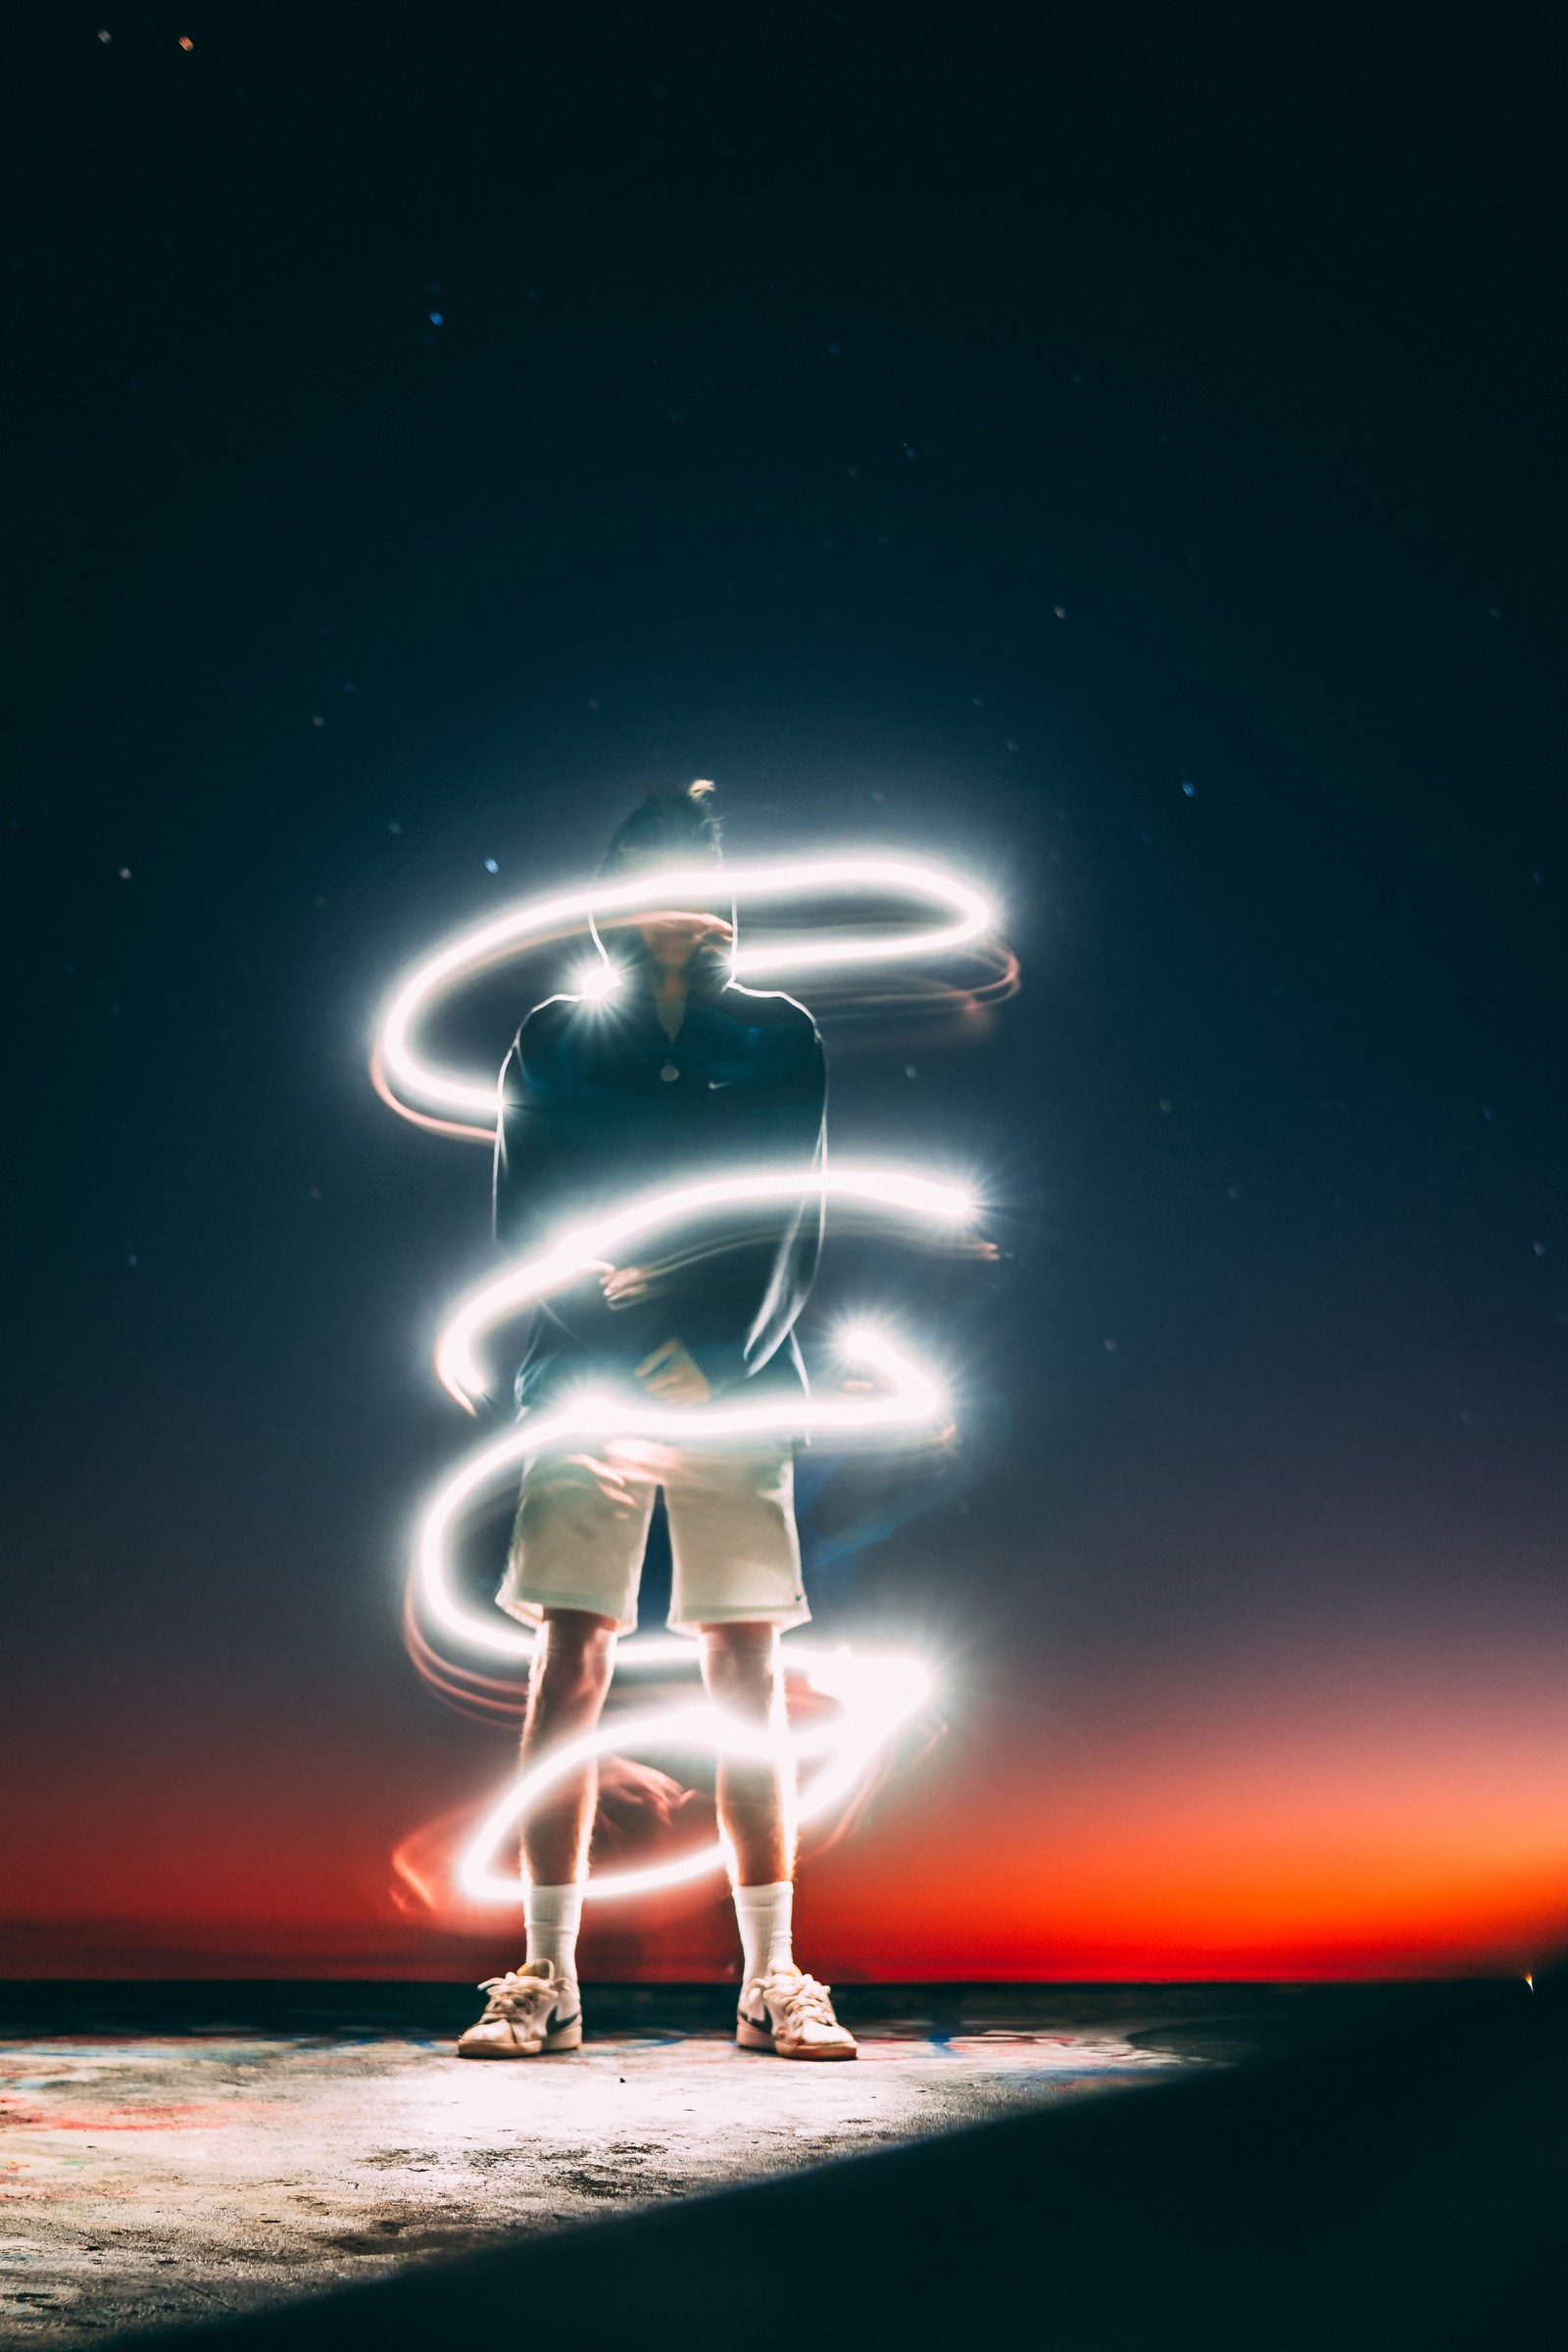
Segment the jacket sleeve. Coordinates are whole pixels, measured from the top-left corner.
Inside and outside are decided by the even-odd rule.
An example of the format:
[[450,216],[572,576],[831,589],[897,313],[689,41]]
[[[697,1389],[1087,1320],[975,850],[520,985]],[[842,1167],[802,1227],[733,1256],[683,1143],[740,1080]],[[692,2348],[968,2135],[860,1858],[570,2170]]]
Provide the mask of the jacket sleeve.
[[[493,1237],[499,1249],[514,1259],[541,1246],[571,1211],[580,1182],[581,1152],[572,1134],[552,1117],[529,1076],[529,1056],[549,1058],[549,1042],[540,1019],[550,1013],[548,1003],[525,1021],[505,1060],[499,1077],[492,1200]],[[524,1378],[528,1366],[552,1361],[566,1342],[589,1339],[605,1311],[597,1285],[590,1276],[570,1290],[530,1305],[513,1331]]]
[[552,1042],[546,1025],[556,1006],[549,1000],[525,1021],[504,1062],[499,1077],[492,1197],[492,1238],[510,1256],[521,1255],[544,1242],[552,1230],[578,1206],[584,1160],[583,1140],[550,1103],[548,1085],[543,1090],[530,1080],[530,1062],[549,1071]]
[[492,1196],[492,1238],[511,1255],[520,1255],[543,1242],[554,1227],[576,1208],[584,1172],[584,1140],[554,1083],[563,1000],[551,999],[535,1008],[522,1023],[499,1074]]
[[519,1229],[526,1216],[527,1184],[522,1053],[520,1031],[505,1058],[499,1077],[492,1192],[492,1233],[497,1245],[514,1253],[523,1246]]
[[[546,1244],[562,1225],[581,1215],[614,1166],[607,1155],[606,1139],[560,1081],[557,1059],[562,1000],[549,1000],[528,1016],[505,1060],[499,1078],[493,1184],[493,1233],[496,1244],[509,1257],[519,1257]],[[579,1348],[616,1355],[631,1348],[643,1356],[662,1338],[653,1308],[613,1315],[605,1300],[597,1274],[590,1270],[529,1310],[522,1326],[527,1352],[553,1347],[563,1334]]]

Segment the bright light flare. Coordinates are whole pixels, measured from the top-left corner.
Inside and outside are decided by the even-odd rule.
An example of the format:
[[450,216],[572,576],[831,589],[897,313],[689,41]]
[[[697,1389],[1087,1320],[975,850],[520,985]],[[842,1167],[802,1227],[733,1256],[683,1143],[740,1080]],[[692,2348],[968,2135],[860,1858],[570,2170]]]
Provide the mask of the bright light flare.
[[571,979],[571,992],[590,1002],[602,1002],[612,996],[621,985],[621,976],[614,964],[605,958],[594,958],[578,966]]

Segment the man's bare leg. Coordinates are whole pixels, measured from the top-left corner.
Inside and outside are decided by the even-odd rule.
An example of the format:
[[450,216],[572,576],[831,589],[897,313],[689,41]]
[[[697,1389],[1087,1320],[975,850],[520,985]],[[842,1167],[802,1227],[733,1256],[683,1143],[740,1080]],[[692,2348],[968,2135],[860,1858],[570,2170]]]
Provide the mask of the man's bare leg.
[[[563,2013],[577,2014],[576,1947],[598,1790],[597,1763],[591,1761],[548,1790],[524,1825],[521,1843],[525,1879],[526,1966],[549,1962],[566,1990]],[[519,1758],[524,1771],[545,1761],[558,1748],[596,1731],[613,1670],[615,1628],[612,1620],[578,1610],[547,1608],[530,1676],[529,1701]]]
[[[529,1818],[522,1837],[526,1890],[527,1955],[521,1969],[485,1982],[489,2002],[482,2018],[459,2038],[459,2055],[469,2058],[520,2058],[578,2047],[582,2033],[574,1952],[597,1795],[597,1769],[591,1763],[556,1784]],[[548,1610],[535,1654],[521,1752],[523,1770],[542,1762],[563,1744],[592,1733],[598,1723],[613,1667],[615,1621],[583,1611]]]
[[[796,1969],[791,1942],[795,1850],[796,1777],[781,1740],[776,1759],[721,1758],[716,1784],[720,1831],[730,1853],[737,1914],[745,1954],[738,2035],[744,2046],[790,2057],[823,2059],[855,2058],[855,2039],[837,2023],[827,1989]],[[776,1629],[763,1623],[702,1627],[704,1681],[715,1704],[759,1729],[784,1734],[786,1727],[783,1681]]]
[[[522,1834],[528,1950],[521,1969],[485,1982],[489,2004],[478,2023],[459,2037],[459,2055],[470,2058],[514,2058],[577,2047],[582,2040],[575,1951],[588,1849],[597,1798],[597,1769],[592,1763],[558,1783],[527,1821]],[[579,1610],[547,1610],[535,1653],[521,1749],[522,1769],[536,1766],[561,1745],[595,1731],[613,1668],[615,1621]]]
[[[717,1804],[721,1833],[730,1851],[735,1884],[741,1887],[773,1886],[793,1878],[795,1851],[795,1778],[792,1764],[783,1758],[773,1763],[727,1757],[720,1759],[717,1778]],[[714,1704],[761,1730],[784,1730],[784,1698],[777,1631],[769,1624],[725,1624],[701,1627],[704,1682]]]
[[[548,1609],[532,1666],[520,1759],[524,1772],[543,1761],[555,1748],[592,1733],[597,1727],[612,1675],[615,1638],[614,1620],[579,1610]],[[584,1876],[597,1799],[598,1768],[592,1762],[561,1780],[530,1814],[521,1836],[525,1875],[532,1885],[554,1887],[580,1883]]]

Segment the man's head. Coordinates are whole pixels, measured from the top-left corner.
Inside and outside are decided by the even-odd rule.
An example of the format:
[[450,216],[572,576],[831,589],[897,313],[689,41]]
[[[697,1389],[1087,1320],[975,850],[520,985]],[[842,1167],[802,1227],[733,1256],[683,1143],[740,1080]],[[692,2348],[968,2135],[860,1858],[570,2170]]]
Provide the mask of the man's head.
[[[601,878],[627,878],[668,867],[713,866],[715,878],[714,898],[720,895],[719,824],[709,804],[714,787],[704,779],[685,787],[651,788],[641,806],[616,829],[600,870]],[[729,923],[710,907],[673,907],[654,910],[633,922],[656,962],[669,971],[685,967],[700,945],[725,945],[732,935]]]

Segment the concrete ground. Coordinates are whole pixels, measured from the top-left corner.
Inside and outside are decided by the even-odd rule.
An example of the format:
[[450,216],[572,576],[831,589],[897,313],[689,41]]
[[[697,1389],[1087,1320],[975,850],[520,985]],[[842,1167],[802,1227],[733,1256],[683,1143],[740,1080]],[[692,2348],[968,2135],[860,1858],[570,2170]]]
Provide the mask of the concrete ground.
[[738,2052],[702,1997],[636,1995],[637,2016],[570,2056],[505,2066],[457,2061],[448,2029],[431,2030],[429,1987],[416,1988],[413,2027],[381,2007],[379,2019],[317,2017],[280,2026],[275,2001],[252,2018],[175,2027],[154,2007],[140,2032],[76,2006],[0,2038],[0,2344],[74,2345],[119,2328],[173,2326],[254,2308],[524,2230],[541,2230],[1039,2105],[1103,2095],[1205,2061],[1159,2034],[1160,1999],[1114,1996],[999,1998],[998,1990],[939,2017],[864,2015],[875,1996],[859,1994],[860,2062],[814,2068]]

